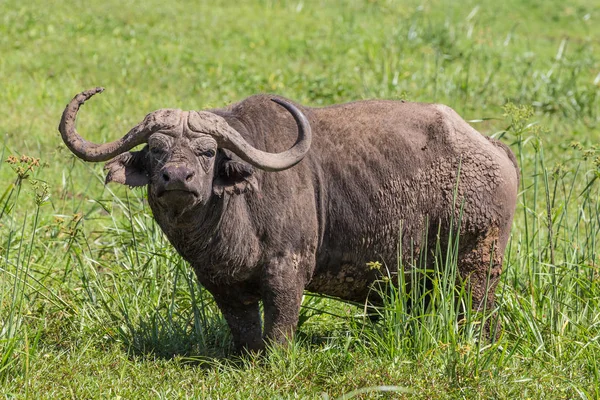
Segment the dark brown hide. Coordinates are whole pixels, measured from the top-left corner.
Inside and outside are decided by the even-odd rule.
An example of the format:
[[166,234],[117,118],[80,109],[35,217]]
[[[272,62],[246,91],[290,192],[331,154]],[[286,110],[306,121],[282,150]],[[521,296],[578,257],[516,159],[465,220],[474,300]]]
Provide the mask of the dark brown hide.
[[[408,248],[420,248],[425,231],[449,235],[450,221],[459,217],[459,207],[463,204],[459,261],[459,273],[470,280],[475,306],[479,308],[486,297],[486,281],[490,275],[487,308],[491,308],[516,203],[519,174],[515,160],[509,148],[478,133],[450,108],[440,105],[372,100],[320,108],[298,107],[308,119],[312,128],[312,146],[301,163],[280,172],[266,172],[252,167],[229,151],[216,148],[216,144],[207,139],[206,149],[218,152],[212,160],[174,141],[168,163],[176,162],[197,173],[199,200],[194,203],[191,195],[170,193],[167,202],[161,200],[155,188],[166,184],[160,174],[165,164],[156,164],[147,148],[133,156],[123,154],[107,164],[110,173],[122,176],[119,183],[148,182],[148,198],[156,219],[174,247],[193,267],[200,282],[213,294],[229,325],[237,348],[258,349],[264,348],[264,339],[284,343],[295,331],[303,290],[307,290],[354,301],[364,302],[377,273],[366,266],[367,262],[382,261],[393,274],[397,265],[398,237],[402,238],[403,257],[409,258]],[[298,135],[297,125],[290,113],[264,95],[256,95],[223,109],[209,110],[221,117],[253,146],[266,152],[277,153],[288,149]],[[264,328],[260,323],[259,300],[264,304]],[[169,174],[188,174],[172,167]],[[151,149],[153,136],[148,141]]]

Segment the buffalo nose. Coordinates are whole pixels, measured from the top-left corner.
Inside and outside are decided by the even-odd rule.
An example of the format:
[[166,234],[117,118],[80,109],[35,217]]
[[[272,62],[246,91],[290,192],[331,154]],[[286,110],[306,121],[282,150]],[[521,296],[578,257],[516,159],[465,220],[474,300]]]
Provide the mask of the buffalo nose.
[[184,184],[190,182],[196,173],[191,169],[184,165],[175,164],[177,165],[171,165],[165,166],[162,170],[162,179],[167,186],[171,185]]

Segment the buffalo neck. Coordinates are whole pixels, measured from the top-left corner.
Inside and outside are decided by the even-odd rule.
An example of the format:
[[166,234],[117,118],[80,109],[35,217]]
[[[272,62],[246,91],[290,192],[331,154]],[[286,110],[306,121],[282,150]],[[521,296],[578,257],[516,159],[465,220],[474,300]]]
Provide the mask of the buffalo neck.
[[254,223],[249,216],[248,204],[244,195],[231,195],[225,194],[221,197],[212,196],[207,204],[194,207],[175,220],[168,218],[149,193],[149,202],[159,225],[171,243],[182,257],[192,265],[201,281],[207,280],[211,282],[226,281],[236,281],[247,278],[248,274],[254,271],[259,257],[259,247],[256,241],[256,236],[248,233],[255,231]]

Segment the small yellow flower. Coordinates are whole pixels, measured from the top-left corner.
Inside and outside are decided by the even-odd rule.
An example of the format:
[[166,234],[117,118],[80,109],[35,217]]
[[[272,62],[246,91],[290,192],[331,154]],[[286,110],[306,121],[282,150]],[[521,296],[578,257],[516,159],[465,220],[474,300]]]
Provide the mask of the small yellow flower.
[[576,141],[574,141],[570,143],[570,147],[576,150],[582,150],[583,148],[583,147],[580,142]]
[[377,261],[372,261],[374,262],[367,262],[366,264],[369,270],[381,270],[382,265],[381,263]]

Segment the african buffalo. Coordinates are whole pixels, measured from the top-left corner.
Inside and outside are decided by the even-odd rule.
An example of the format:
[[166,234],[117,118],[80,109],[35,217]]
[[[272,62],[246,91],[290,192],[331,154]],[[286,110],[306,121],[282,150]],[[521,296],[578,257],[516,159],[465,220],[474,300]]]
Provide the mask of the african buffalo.
[[[434,236],[442,239],[451,233],[451,221],[461,219],[458,265],[460,275],[470,282],[474,306],[491,308],[515,208],[519,176],[515,157],[508,147],[477,132],[451,109],[442,105],[380,100],[361,101],[321,108],[304,107],[278,96],[256,95],[224,108],[205,111],[162,109],[153,112],[118,141],[99,145],[84,140],[75,129],[75,119],[81,104],[104,89],[98,88],[80,93],[67,105],[58,128],[64,141],[72,152],[85,161],[106,161],[107,181],[133,186],[147,186],[149,201],[154,217],[176,250],[191,264],[201,284],[210,291],[228,323],[237,349],[263,349],[266,342],[285,343],[295,331],[304,290],[364,303],[373,282],[380,277],[381,272],[367,267],[367,262],[382,261],[392,274],[396,271],[399,244],[407,264],[410,250],[431,251]],[[259,313],[260,300],[264,306],[264,331]],[[129,151],[141,143],[146,145],[139,151]]]

